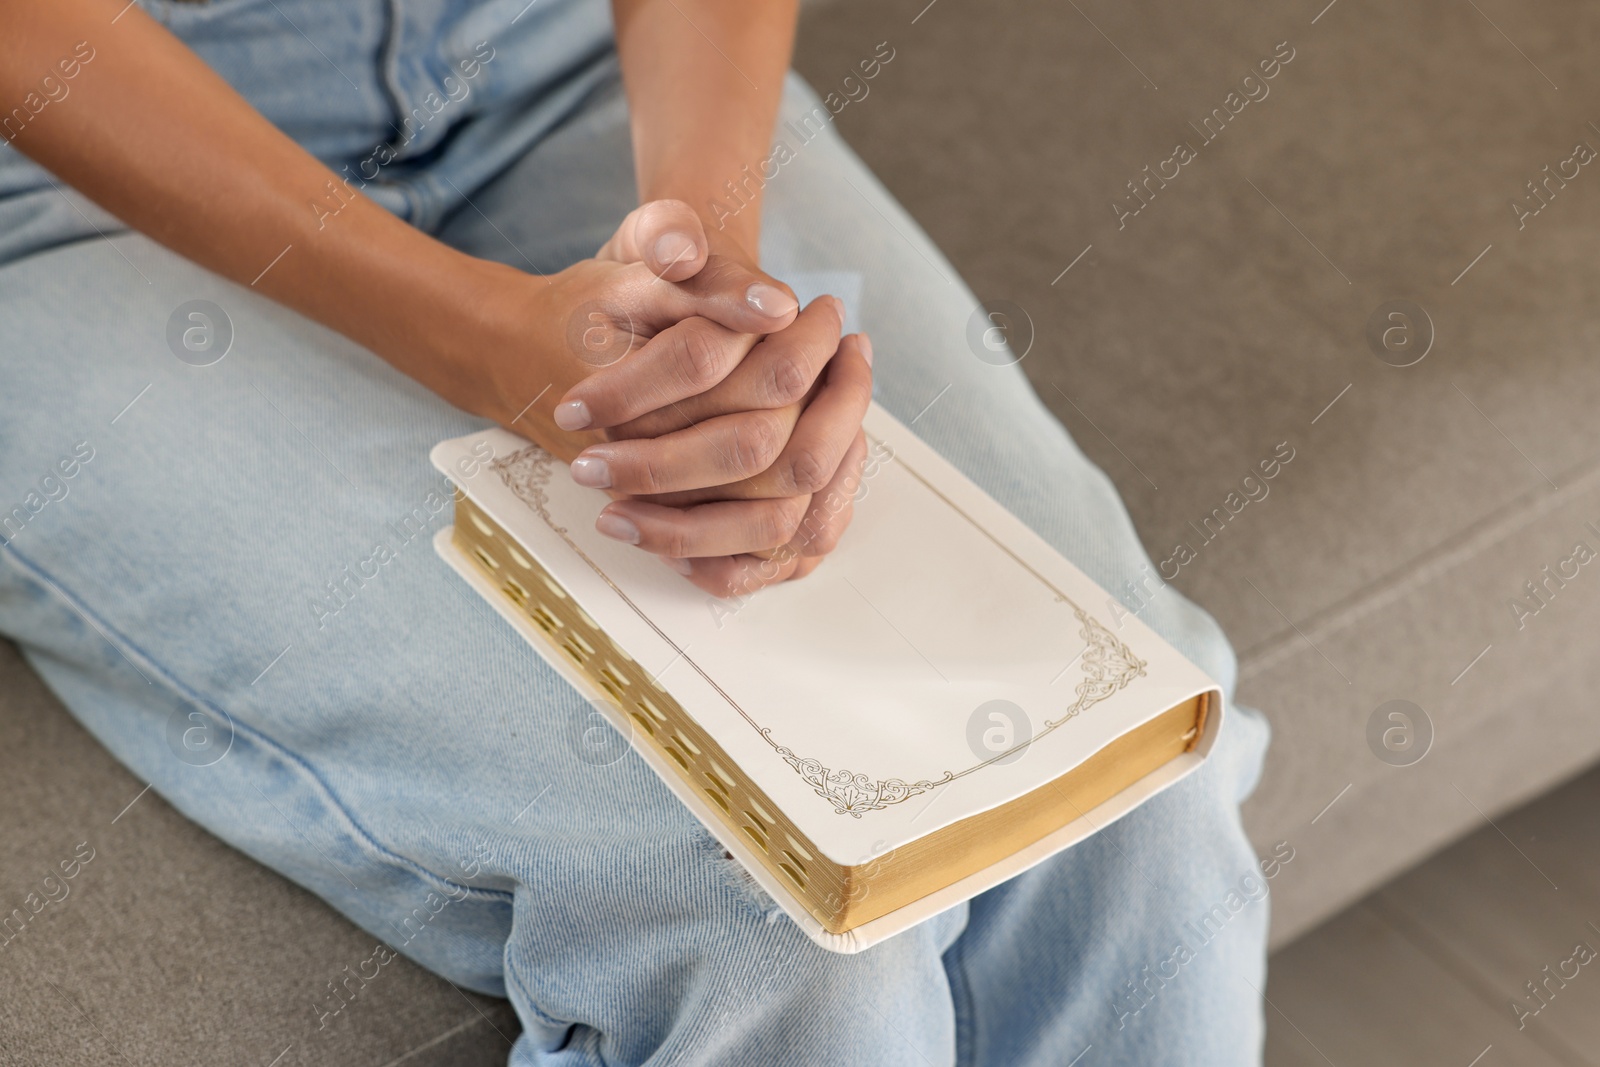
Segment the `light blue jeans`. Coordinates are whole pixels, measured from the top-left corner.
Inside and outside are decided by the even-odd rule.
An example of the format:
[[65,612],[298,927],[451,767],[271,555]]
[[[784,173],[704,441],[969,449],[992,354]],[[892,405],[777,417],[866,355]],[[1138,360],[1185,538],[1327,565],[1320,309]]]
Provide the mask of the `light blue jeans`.
[[[180,259],[57,189],[25,160],[0,149],[0,628],[111,752],[190,818],[320,896],[389,946],[465,987],[511,998],[525,1026],[513,1064],[1160,1065],[1253,1064],[1261,1055],[1266,883],[1237,813],[1258,772],[1267,734],[1259,714],[1235,707],[1207,767],[1090,840],[916,929],[854,957],[826,953],[798,933],[640,762],[617,743],[596,749],[592,711],[432,554],[428,535],[449,520],[448,489],[426,461],[432,443],[483,426],[340,337]],[[358,169],[379,143],[406,141],[369,189],[382,203],[464,249],[530,269],[552,269],[593,252],[634,201],[626,124],[604,6],[545,0],[483,4],[216,0],[207,6],[150,4],[265,113],[333,166]],[[843,290],[854,322],[875,338],[878,399],[1110,591],[1143,577],[1149,562],[1114,490],[1037,399],[1019,368],[979,360],[966,338],[976,301],[943,257],[830,128],[803,142],[779,128],[794,156],[767,185],[763,265],[805,290]],[[1162,590],[1141,617],[1232,691],[1234,657],[1214,621],[1172,590]],[[182,347],[180,306],[198,299],[222,309],[231,337],[221,360]],[[817,104],[808,88],[791,78],[783,107],[791,120]],[[482,41],[494,51],[465,82],[459,64]],[[1036,352],[1071,343],[1040,337]]]

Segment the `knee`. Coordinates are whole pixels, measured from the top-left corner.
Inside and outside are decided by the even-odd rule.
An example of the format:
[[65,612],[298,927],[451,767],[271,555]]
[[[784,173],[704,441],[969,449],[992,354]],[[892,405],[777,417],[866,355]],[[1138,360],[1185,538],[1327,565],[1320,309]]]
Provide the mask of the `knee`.
[[[640,1063],[662,1055],[683,1063],[782,1062],[804,1047],[806,1062],[949,1063],[953,1047],[953,1021],[944,983],[939,930],[920,928],[856,955],[833,954],[814,945],[700,829],[690,826],[628,856],[605,849],[555,881],[518,888],[514,928],[506,955],[507,983],[520,1013],[536,1022],[539,1033],[557,1035],[575,1028],[597,1032],[611,1062]],[[908,1041],[887,1020],[907,1031],[906,1018],[918,1020]]]

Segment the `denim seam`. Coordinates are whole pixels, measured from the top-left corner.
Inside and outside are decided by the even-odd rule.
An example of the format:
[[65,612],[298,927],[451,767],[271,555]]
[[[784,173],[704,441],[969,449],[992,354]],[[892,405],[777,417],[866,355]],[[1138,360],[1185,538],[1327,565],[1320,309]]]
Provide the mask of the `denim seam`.
[[713,865],[719,881],[734,894],[741,908],[754,918],[767,919],[778,904],[744,867],[743,862],[734,856],[712,832],[696,819],[697,845],[708,862]]
[[53,590],[97,630],[113,648],[133,662],[132,652],[167,686],[174,696],[207,710],[227,720],[233,728],[300,771],[322,795],[331,811],[337,812],[357,841],[384,862],[409,872],[422,879],[436,881],[440,890],[448,886],[487,901],[510,902],[514,895],[508,891],[462,885],[386,848],[352,814],[328,783],[302,758],[257,729],[237,720],[223,709],[182,683],[145,651],[112,626],[89,611],[46,571],[16,550],[12,545],[6,543],[5,548],[25,575]]
[[963,931],[962,937],[944,956],[944,965],[951,994],[955,1052],[954,1063],[958,1066],[974,1062],[974,1053],[976,1038],[973,1029],[976,1017],[970,984],[960,949],[967,931]]
[[[526,1006],[526,1010],[541,1023],[555,1029],[561,1029],[583,1025],[580,1021],[558,1019],[550,1015],[539,1006],[537,999],[513,967],[507,966],[504,969],[508,989],[514,987],[521,997]],[[598,1067],[608,1067],[596,1051],[593,1056],[586,1055]],[[524,1010],[522,1006],[515,1005],[519,1011]]]

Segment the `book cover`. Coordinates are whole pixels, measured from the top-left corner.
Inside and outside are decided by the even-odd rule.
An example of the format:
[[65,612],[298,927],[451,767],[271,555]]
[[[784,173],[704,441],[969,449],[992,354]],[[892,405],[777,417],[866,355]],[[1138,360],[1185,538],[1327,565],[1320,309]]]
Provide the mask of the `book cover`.
[[1220,726],[1223,704],[1217,685],[1126,611],[1112,620],[1107,593],[875,404],[864,423],[870,449],[852,523],[837,550],[809,577],[730,599],[712,598],[644,552],[598,535],[592,524],[609,497],[573,483],[563,464],[530,442],[499,428],[441,443],[431,458],[458,486],[456,523],[435,539],[440,554],[627,737],[634,748],[813,940],[835,951],[859,951],[989,887],[1096,831],[1200,765]]

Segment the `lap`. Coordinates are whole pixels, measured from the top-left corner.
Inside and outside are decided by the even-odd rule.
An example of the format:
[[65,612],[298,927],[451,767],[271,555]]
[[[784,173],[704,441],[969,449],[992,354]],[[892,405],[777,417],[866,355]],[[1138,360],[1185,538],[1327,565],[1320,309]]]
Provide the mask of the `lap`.
[[[794,1036],[827,1001],[873,1004],[840,1026],[841,1051],[887,1018],[914,1021],[929,1041],[952,1026],[940,957],[962,930],[966,908],[856,958],[822,954],[783,921],[637,758],[597,759],[583,740],[591,710],[433,556],[428,535],[448,520],[448,489],[425,460],[432,443],[482,426],[350,343],[135,236],[78,244],[0,269],[0,318],[13,325],[1,362],[8,388],[0,407],[0,509],[22,521],[0,532],[0,630],[17,640],[75,713],[122,759],[195,820],[325,897],[368,929],[456,981],[514,997],[534,1040],[555,1047],[573,1022],[644,1048],[715,1047],[731,1005],[764,1005],[767,1035]],[[1116,493],[1037,400],[1019,369],[982,362],[965,342],[975,300],[913,223],[831,133],[803,145],[768,185],[764,258],[773,274],[860,287],[851,314],[876,339],[879,400],[1109,589],[1148,563]],[[444,237],[486,255],[548,269],[593,248],[615,222],[614,199],[632,188],[619,109],[601,102],[529,156],[444,228]],[[1239,717],[1214,769],[1130,819],[1121,832],[1215,853],[1226,868],[1246,852],[1232,809],[1259,761],[1260,729]],[[1169,590],[1142,616],[1215,676],[1231,680],[1231,651],[1207,616]],[[176,358],[167,337],[175,309],[199,299],[223,310],[232,335],[226,356],[203,368]],[[1102,845],[1069,853],[1034,880],[1072,866],[1096,884],[1139,884]],[[226,753],[210,764],[173,741],[193,721],[229,735]],[[921,1048],[900,1048],[875,1062],[923,1062]],[[793,87],[785,109],[811,106]],[[644,1019],[636,1006],[673,1004]]]

